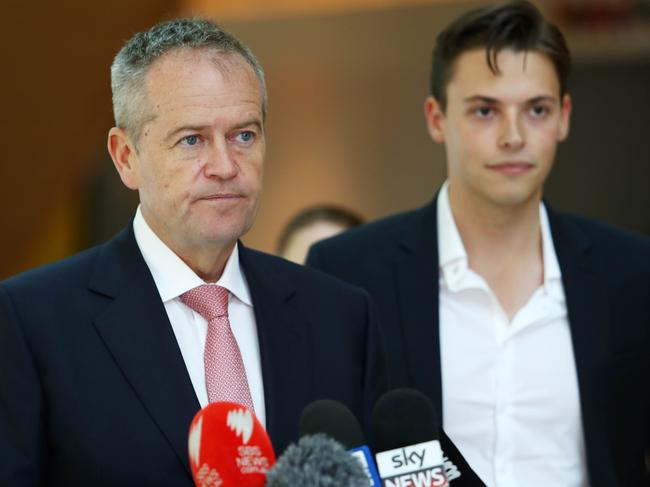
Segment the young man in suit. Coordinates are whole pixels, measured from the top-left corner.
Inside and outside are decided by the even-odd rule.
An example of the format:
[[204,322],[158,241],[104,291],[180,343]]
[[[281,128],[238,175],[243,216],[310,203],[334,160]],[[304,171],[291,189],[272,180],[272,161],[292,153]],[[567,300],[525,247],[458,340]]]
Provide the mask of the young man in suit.
[[430,137],[446,149],[447,179],[433,202],[420,209],[393,216],[314,245],[307,263],[368,290],[378,304],[386,344],[389,383],[416,387],[426,393],[438,407],[444,429],[487,485],[501,487],[561,485],[603,487],[645,485],[644,451],[650,445],[650,240],[581,217],[558,214],[542,201],[543,186],[554,161],[557,144],[568,136],[571,100],[566,88],[571,58],[562,33],[529,2],[515,2],[474,10],[453,21],[438,37],[433,56],[431,94],[425,101],[425,116]]
[[384,387],[383,356],[369,296],[364,291],[314,271],[244,247],[238,239],[252,226],[261,187],[265,144],[266,94],[262,69],[247,46],[209,21],[177,20],[161,24],[131,38],[115,58],[111,73],[116,126],[109,131],[108,148],[124,185],[139,192],[140,204],[132,224],[111,241],[65,260],[0,282],[0,485],[193,486],[187,455],[187,431],[194,414],[209,402],[227,400],[249,405],[266,427],[278,454],[297,436],[300,411],[313,400],[324,398],[339,400],[364,419]]

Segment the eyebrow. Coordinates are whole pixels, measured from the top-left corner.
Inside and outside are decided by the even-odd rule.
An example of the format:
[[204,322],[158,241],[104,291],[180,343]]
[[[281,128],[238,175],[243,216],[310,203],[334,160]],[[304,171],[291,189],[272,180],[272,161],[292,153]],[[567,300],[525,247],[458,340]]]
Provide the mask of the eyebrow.
[[233,127],[231,130],[238,130],[247,127],[252,126],[250,125],[255,126],[258,130],[262,131],[263,127],[261,120],[258,118],[252,118],[250,119],[245,121]]
[[[174,129],[167,133],[163,140],[167,142],[171,140],[180,133],[187,132],[201,132],[205,130],[209,125],[183,125]],[[252,125],[256,127],[260,132],[262,129],[262,122],[257,118],[253,118],[238,124],[231,128],[231,130],[238,130]]]
[[[463,100],[465,104],[469,104],[477,102],[480,102],[488,104],[499,104],[500,100],[491,97],[479,95],[475,95],[466,98]],[[546,101],[553,102],[553,103],[557,102],[557,98],[549,95],[542,95],[526,100],[525,104],[535,104]]]

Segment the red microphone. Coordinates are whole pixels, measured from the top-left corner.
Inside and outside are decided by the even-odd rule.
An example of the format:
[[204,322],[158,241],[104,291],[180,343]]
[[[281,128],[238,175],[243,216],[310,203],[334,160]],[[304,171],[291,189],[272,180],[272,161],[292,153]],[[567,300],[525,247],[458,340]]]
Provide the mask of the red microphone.
[[275,456],[270,439],[263,427],[252,411],[240,404],[229,402],[216,402],[208,405],[196,414],[190,426],[188,441],[189,460],[196,487],[263,487],[265,483],[266,473],[275,463]]

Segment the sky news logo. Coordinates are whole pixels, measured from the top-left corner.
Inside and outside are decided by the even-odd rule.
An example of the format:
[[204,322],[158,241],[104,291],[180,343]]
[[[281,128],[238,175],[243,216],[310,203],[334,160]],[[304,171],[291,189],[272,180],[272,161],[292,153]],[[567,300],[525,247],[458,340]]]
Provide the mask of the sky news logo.
[[444,487],[449,485],[445,470],[442,450],[438,441],[431,441],[378,453],[376,457],[380,478],[384,487]]

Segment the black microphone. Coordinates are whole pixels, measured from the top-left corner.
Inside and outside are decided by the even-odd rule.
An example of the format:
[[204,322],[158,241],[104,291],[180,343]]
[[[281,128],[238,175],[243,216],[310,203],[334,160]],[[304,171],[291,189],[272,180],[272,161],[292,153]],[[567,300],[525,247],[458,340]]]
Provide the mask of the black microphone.
[[360,463],[346,452],[341,444],[323,434],[302,437],[297,444],[290,444],[267,474],[265,486],[270,487],[293,487],[297,486],[308,487],[369,487],[369,480]]
[[360,445],[364,443],[364,437],[360,425],[353,413],[343,404],[334,400],[325,399],[315,401],[306,406],[302,413],[299,422],[299,436],[314,435],[319,433],[323,433],[340,443],[344,448],[349,449]]
[[[405,480],[410,478],[417,479],[420,485],[443,486],[448,482],[453,487],[485,487],[485,484],[472,469],[452,442],[443,431],[438,429],[438,422],[434,407],[429,398],[417,390],[404,388],[390,391],[380,398],[375,406],[372,416],[372,425],[377,454],[377,465],[382,479],[404,476]],[[440,479],[440,466],[446,480]]]
[[323,433],[335,440],[348,450],[349,454],[356,458],[361,464],[368,477],[371,487],[378,487],[380,483],[373,456],[365,442],[361,427],[356,417],[345,405],[337,401],[324,399],[312,402],[304,409],[299,422],[299,436],[312,435]]

